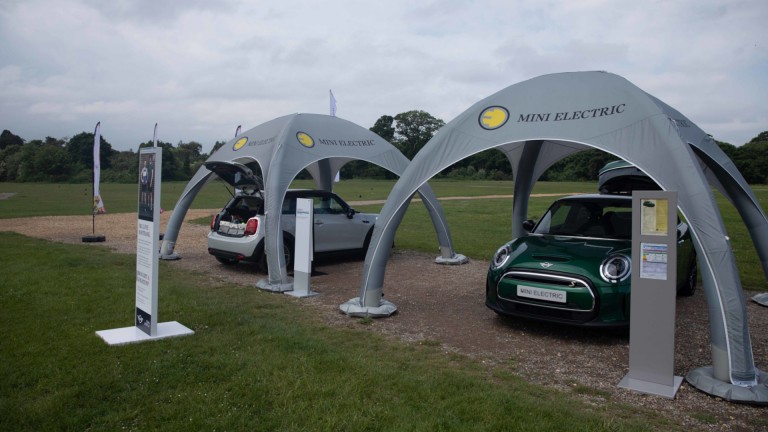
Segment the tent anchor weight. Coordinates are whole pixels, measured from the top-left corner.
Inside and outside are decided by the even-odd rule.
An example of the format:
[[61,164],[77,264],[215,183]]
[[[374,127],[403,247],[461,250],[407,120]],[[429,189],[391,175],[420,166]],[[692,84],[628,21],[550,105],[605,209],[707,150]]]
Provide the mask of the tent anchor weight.
[[268,278],[265,278],[260,280],[256,283],[256,287],[263,290],[268,291],[281,293],[294,290],[292,278],[286,283],[271,283]]
[[768,404],[768,375],[756,369],[758,380],[758,384],[750,387],[741,386],[733,384],[717,379],[714,375],[714,366],[705,366],[690,371],[686,376],[686,381],[694,387],[703,392],[732,402],[759,405],[764,405]]
[[468,263],[469,259],[465,255],[456,253],[452,257],[448,258],[442,256],[438,256],[434,261],[436,264],[449,265],[459,265]]
[[753,296],[750,298],[755,302],[763,306],[767,306],[768,308],[768,293],[761,293]]
[[97,235],[93,234],[95,235],[87,235],[82,237],[82,242],[90,243],[97,242],[105,242],[107,238],[103,235]]
[[397,311],[397,307],[393,303],[383,299],[380,300],[379,306],[363,306],[359,297],[356,297],[340,305],[340,310],[349,316],[356,317],[370,317],[374,318],[389,317]]

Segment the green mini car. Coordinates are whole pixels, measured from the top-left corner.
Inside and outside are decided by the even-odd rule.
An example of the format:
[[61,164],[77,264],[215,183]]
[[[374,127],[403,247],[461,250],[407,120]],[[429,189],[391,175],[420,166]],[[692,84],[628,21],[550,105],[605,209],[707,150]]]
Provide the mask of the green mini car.
[[[578,195],[563,198],[555,201],[539,221],[528,220],[522,225],[529,234],[506,243],[494,254],[487,274],[486,293],[486,306],[500,314],[586,326],[625,326],[629,324],[631,286],[631,247],[632,199],[630,195],[610,194]],[[677,279],[678,295],[692,296],[696,288],[697,271],[696,256],[687,223],[680,222],[678,226],[677,267]]]

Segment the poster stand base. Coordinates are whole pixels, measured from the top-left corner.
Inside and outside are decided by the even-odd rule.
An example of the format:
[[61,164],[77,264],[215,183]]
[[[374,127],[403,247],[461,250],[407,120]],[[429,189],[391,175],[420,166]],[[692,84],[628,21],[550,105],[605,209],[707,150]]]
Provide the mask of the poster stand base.
[[306,291],[301,291],[293,290],[291,291],[286,291],[282,293],[298,298],[300,298],[311,297],[319,295],[319,293],[310,290]]
[[104,340],[110,346],[122,345],[136,343],[153,340],[157,340],[174,337],[185,336],[194,334],[194,331],[175,321],[171,322],[159,323],[157,326],[157,335],[151,336],[134,326],[108,330],[96,331],[96,334]]
[[90,243],[97,242],[105,242],[107,238],[103,235],[87,235],[82,237],[82,242]]
[[636,391],[643,393],[661,396],[669,399],[673,399],[682,383],[683,378],[678,376],[673,376],[673,385],[668,385],[632,378],[628,374],[619,382],[618,387]]
[[310,273],[294,270],[294,277],[293,290],[284,292],[284,294],[299,298],[310,297],[315,296],[320,294],[317,292],[311,291],[310,282]]

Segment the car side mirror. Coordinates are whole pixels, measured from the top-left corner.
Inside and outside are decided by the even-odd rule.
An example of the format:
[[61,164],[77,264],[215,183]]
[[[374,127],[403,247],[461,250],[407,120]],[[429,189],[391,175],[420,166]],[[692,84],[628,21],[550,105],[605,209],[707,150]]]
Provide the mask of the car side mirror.
[[535,221],[531,219],[527,220],[525,220],[522,224],[523,229],[527,232],[529,232],[533,229],[535,225]]
[[352,219],[357,212],[355,209],[350,207],[347,211],[347,214],[346,214],[349,219]]

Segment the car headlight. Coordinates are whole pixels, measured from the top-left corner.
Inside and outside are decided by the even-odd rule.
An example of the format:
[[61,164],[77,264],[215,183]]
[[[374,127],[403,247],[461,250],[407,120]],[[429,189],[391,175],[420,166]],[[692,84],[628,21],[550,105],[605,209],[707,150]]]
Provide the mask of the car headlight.
[[506,244],[498,249],[494,255],[492,261],[491,265],[494,270],[499,268],[505,265],[508,260],[510,256],[510,245]]
[[615,283],[623,281],[631,274],[631,259],[625,255],[616,254],[608,257],[600,264],[600,275],[606,282]]

